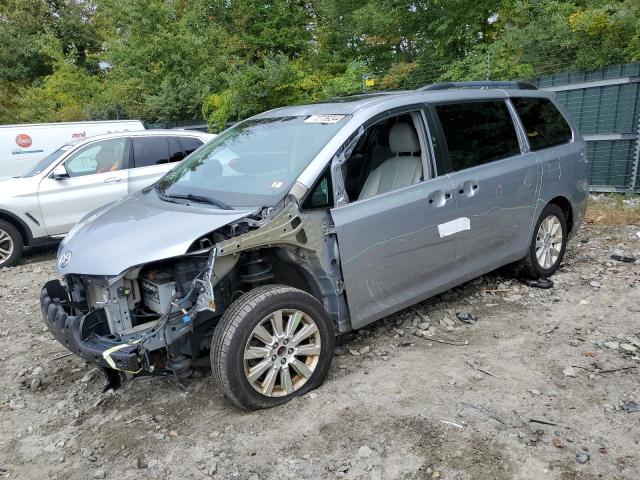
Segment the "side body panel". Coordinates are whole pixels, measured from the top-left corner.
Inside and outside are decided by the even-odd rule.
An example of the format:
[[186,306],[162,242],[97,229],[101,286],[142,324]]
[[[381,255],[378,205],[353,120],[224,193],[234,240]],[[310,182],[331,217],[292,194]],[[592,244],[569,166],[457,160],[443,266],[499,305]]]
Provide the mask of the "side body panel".
[[48,235],[61,235],[66,233],[82,218],[88,213],[127,194],[127,186],[128,170],[118,170],[120,171],[102,173],[56,180],[45,176],[40,183],[38,190],[38,196],[46,230]]
[[569,200],[572,206],[573,222],[571,234],[574,235],[584,219],[588,197],[587,171],[588,161],[586,154],[586,142],[580,136],[571,143],[542,150],[535,152],[542,162],[543,178],[537,217],[544,206],[555,197],[563,197]]
[[439,226],[456,220],[456,207],[453,196],[445,200],[445,194],[451,195],[452,184],[447,176],[441,176],[421,183],[332,209],[331,213],[335,224],[340,250],[342,270],[353,328],[359,328],[377,319],[406,307],[428,297],[431,293],[451,278],[450,264],[457,238],[455,234],[441,236]]
[[535,212],[540,182],[541,167],[537,156],[531,152],[452,173],[451,177],[455,190],[459,216],[469,218],[470,229],[459,233],[459,250],[455,252],[455,264],[463,263],[467,271],[465,276],[483,273],[523,257],[531,237],[531,227]]
[[0,217],[7,218],[13,223],[20,226],[25,233],[25,242],[31,243],[32,239],[47,236],[38,200],[37,190],[40,179],[39,177],[28,177],[26,178],[10,178],[0,180]]

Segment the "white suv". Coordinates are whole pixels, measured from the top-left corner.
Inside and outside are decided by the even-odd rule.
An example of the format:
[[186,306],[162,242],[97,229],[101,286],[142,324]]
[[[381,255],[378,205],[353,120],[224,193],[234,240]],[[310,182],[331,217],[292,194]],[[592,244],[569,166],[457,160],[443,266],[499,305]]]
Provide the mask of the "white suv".
[[25,247],[32,247],[60,239],[86,214],[125,195],[137,191],[154,182],[181,160],[215,136],[197,131],[169,130],[149,130],[99,135],[66,144],[41,161],[29,172],[22,176],[0,180],[0,267],[11,266],[19,260]]

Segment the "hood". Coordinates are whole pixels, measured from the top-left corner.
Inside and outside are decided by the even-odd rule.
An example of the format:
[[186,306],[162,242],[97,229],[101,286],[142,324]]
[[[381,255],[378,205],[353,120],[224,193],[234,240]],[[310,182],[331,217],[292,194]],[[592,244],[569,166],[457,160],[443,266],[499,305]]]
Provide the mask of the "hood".
[[254,213],[255,209],[233,210],[220,210],[207,205],[195,204],[185,205],[162,201],[153,190],[147,193],[140,192],[120,199],[91,213],[76,225],[65,238],[59,248],[57,266],[59,275],[74,274],[109,276],[115,276],[134,266],[185,254],[190,245],[200,237],[221,227]]

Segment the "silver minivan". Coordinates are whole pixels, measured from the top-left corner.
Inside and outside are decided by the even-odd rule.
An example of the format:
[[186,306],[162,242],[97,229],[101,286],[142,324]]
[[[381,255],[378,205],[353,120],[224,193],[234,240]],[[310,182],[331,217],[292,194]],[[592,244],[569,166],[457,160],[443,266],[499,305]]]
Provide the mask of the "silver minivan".
[[52,280],[43,287],[41,298],[43,316],[51,331],[62,344],[85,359],[103,367],[112,386],[120,382],[120,372],[188,377],[195,360],[209,354],[214,380],[227,397],[242,408],[255,409],[278,405],[321,385],[331,365],[335,335],[366,326],[376,320],[506,264],[517,263],[524,274],[536,279],[552,275],[561,263],[568,239],[576,232],[584,218],[588,193],[585,142],[551,94],[519,82],[475,82],[432,85],[418,90],[343,97],[321,103],[275,109],[239,123],[182,161],[152,186],[91,213],[67,235],[58,252],[57,269],[64,282]]
[[12,266],[20,260],[24,249],[60,240],[87,213],[113,201],[124,195],[140,190],[159,179],[177,162],[216,136],[197,131],[157,130],[142,130],[102,134],[80,139],[63,145],[47,156],[22,175],[11,178],[0,179],[0,268]]

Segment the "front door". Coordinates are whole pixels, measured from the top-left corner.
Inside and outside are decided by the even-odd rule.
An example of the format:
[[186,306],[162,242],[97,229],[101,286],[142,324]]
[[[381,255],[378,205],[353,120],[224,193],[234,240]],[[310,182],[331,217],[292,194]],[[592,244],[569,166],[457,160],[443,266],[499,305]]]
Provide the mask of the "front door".
[[438,165],[440,174],[436,173],[429,130],[425,128],[422,105],[413,108],[407,107],[370,120],[345,165],[339,166],[346,176],[345,181],[347,197],[353,199],[348,203],[331,209],[340,251],[340,259],[346,295],[353,328],[359,328],[377,319],[413,304],[445,289],[455,281],[455,273],[450,266],[451,253],[456,243],[455,231],[459,224],[453,187],[445,169]]
[[331,213],[335,224],[340,252],[342,270],[348,304],[353,328],[359,328],[377,319],[406,307],[442,290],[453,280],[451,270],[451,253],[455,247],[457,236],[450,232],[455,229],[457,216],[455,200],[452,195],[452,185],[447,175],[401,189],[332,209]]
[[86,214],[127,194],[127,169],[122,169],[126,137],[99,141],[89,144],[67,158],[64,163],[69,178],[54,179],[50,176],[43,178],[39,185],[38,196],[47,234],[52,236],[65,234]]

